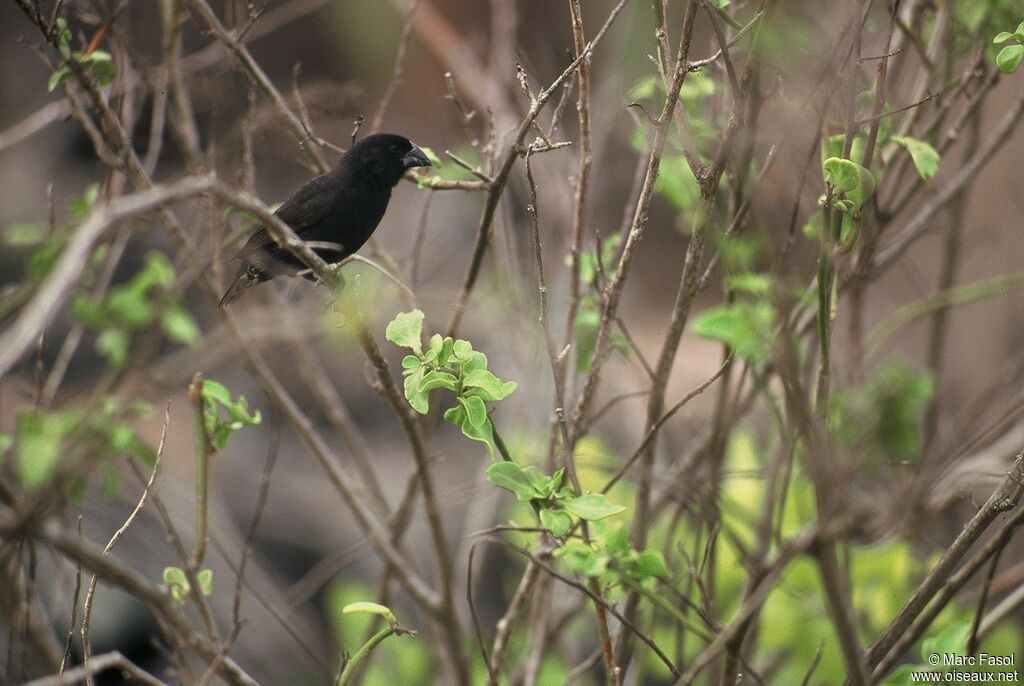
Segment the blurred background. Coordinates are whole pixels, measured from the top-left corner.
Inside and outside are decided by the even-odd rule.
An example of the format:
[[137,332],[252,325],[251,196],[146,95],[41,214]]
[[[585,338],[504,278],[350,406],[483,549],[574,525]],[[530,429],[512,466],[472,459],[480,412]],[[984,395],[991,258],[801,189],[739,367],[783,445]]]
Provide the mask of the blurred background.
[[[33,408],[58,412],[116,399],[115,416],[153,448],[167,431],[157,491],[190,548],[195,470],[189,383],[196,371],[244,396],[263,421],[237,432],[211,462],[209,566],[214,574],[213,612],[230,628],[239,558],[252,541],[241,604],[245,621],[229,654],[262,684],[332,683],[341,651],[358,649],[370,620],[339,613],[356,599],[385,601],[419,637],[389,639],[364,683],[446,683],[438,661],[439,630],[394,582],[384,581],[382,561],[300,437],[253,374],[201,277],[223,286],[235,268],[231,255],[254,221],[212,199],[189,199],[173,207],[200,261],[185,258],[177,239],[150,217],[126,222],[113,231],[82,286],[125,284],[153,267],[152,252],[163,254],[172,275],[166,298],[186,320],[177,336],[162,334],[155,322],[134,334],[116,371],[99,329],[65,307],[18,366],[0,379],[0,433],[15,435],[20,415]],[[884,546],[876,560],[924,563],[948,543],[994,488],[1021,446],[1022,304],[1015,275],[1024,256],[1018,155],[1024,144],[1019,113],[953,201],[928,218],[925,233],[851,300],[844,289],[835,308],[832,386],[859,411],[846,452],[863,458],[860,432],[904,410],[908,374],[927,388],[913,407],[911,445],[849,479],[850,492],[873,511],[861,542]],[[575,55],[568,2],[429,0],[368,2],[295,0],[212,5],[223,24],[239,32],[256,62],[294,110],[302,112],[331,166],[353,138],[376,130],[402,133],[445,162],[428,173],[447,181],[474,181],[445,151],[486,169],[505,151],[531,103],[515,74],[519,64],[534,95],[556,79]],[[813,225],[823,187],[818,162],[822,140],[845,130],[844,87],[870,93],[877,62],[857,64],[852,86],[831,87],[838,76],[829,70],[850,12],[844,3],[770,2],[763,28],[756,125],[741,138],[750,173],[730,169],[714,208],[723,231],[740,197],[750,202],[741,229],[756,270],[771,274],[788,294],[810,288],[820,249]],[[126,191],[126,180],[101,159],[61,88],[46,90],[59,58],[15,2],[0,7],[0,326],[10,324],[53,259],[45,250],[95,206]],[[929,139],[942,151],[934,179],[879,180],[872,226],[887,227],[882,246],[953,184],[1024,94],[1021,76],[996,72],[990,37],[1024,19],[1014,2],[903,2],[886,93],[887,109],[928,101],[891,119],[892,133]],[[413,482],[416,466],[395,415],[378,392],[351,321],[328,305],[327,290],[305,280],[279,279],[248,292],[232,309],[240,328],[386,522]],[[625,334],[607,360],[599,397],[600,419],[576,449],[585,485],[596,489],[644,437],[648,372],[664,342],[700,193],[681,151],[712,158],[732,110],[726,71],[721,60],[689,75],[682,95],[683,124],[669,135],[661,176],[618,312]],[[544,465],[553,418],[552,374],[538,315],[529,182],[519,159],[497,206],[492,241],[457,334],[487,353],[490,370],[519,389],[494,412],[512,453]],[[255,87],[227,49],[182,7],[180,11],[180,65],[194,117],[200,163],[272,206],[317,173],[276,105]],[[592,167],[584,223],[587,251],[629,226],[664,90],[656,69],[655,21],[650,2],[627,2],[590,59]],[[99,46],[115,56],[108,96],[157,184],[197,171],[172,125],[175,99],[161,82],[166,28],[153,4],[94,0],[63,8],[77,50],[103,31]],[[395,189],[388,212],[364,253],[403,279],[426,315],[425,334],[446,331],[471,259],[485,193],[478,190],[433,190],[408,180]],[[466,564],[475,533],[531,513],[485,482],[488,453],[434,414],[422,422],[466,629]],[[573,196],[579,170],[575,79],[567,79],[537,120],[553,142],[572,142],[531,160],[553,331],[561,342],[569,308]],[[50,509],[66,527],[102,546],[124,521],[144,487],[123,459],[98,462],[76,496]],[[151,615],[126,593],[100,584],[92,624],[93,654],[116,649],[156,675],[169,663]],[[705,443],[721,396],[711,390],[689,403],[662,429],[655,480],[672,501],[700,491],[699,472],[680,483],[674,466]],[[343,273],[397,378],[404,351],[384,340],[385,324],[411,304],[402,290],[366,264],[352,263]],[[493,545],[477,550],[473,576],[478,612],[489,639],[522,573],[523,558]],[[116,556],[153,583],[179,561],[151,504],[118,542]],[[29,576],[42,588],[38,608],[62,644],[71,610],[76,567],[41,548]],[[687,329],[667,383],[670,403],[708,379],[724,362],[722,342]],[[561,683],[595,646],[593,619],[584,612],[545,655],[537,683]],[[763,405],[731,424],[730,453],[756,462],[773,440],[772,412]],[[20,645],[26,629],[5,623],[3,684],[46,674]],[[425,579],[437,581],[422,504],[417,500],[403,548]],[[866,2],[862,55],[883,53],[891,8]],[[986,285],[955,307],[927,307],[914,317],[901,308],[971,282]],[[698,12],[689,60],[709,58],[719,49],[707,13]],[[721,272],[714,270],[692,308],[698,314],[726,301]],[[1022,563],[1019,547],[1003,553],[996,592],[1011,593]],[[584,33],[592,39],[617,3],[583,2]],[[843,662],[832,645],[814,683],[840,683]],[[878,152],[886,173],[910,164],[906,149],[890,144]],[[725,8],[743,27],[761,3],[734,1]],[[676,47],[684,3],[668,3],[667,26]],[[898,609],[904,596],[894,581],[879,622]],[[582,387],[586,364],[569,380],[569,409]],[[771,654],[812,656],[818,645],[794,645]],[[653,666],[638,683],[672,683]],[[762,661],[772,683],[797,683]],[[262,506],[260,481],[270,458],[274,465]],[[597,668],[579,673],[577,683],[601,683]],[[855,272],[854,253],[838,267],[841,280]],[[512,654],[527,654],[529,638],[516,634]],[[468,629],[465,654],[481,662]],[[147,414],[126,409],[137,400],[151,406]]]

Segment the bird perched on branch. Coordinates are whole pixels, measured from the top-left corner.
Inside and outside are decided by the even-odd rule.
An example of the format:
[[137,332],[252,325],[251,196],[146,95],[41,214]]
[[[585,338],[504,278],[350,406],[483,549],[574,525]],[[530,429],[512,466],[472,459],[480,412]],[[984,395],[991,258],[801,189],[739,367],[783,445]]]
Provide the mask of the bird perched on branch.
[[[343,156],[335,169],[311,180],[298,189],[275,213],[327,263],[337,263],[357,251],[371,236],[385,213],[392,190],[409,168],[431,165],[424,151],[403,136],[383,133],[371,135],[354,144]],[[241,263],[230,287],[219,302],[222,307],[238,299],[246,289],[283,274],[294,275],[308,267],[275,242],[265,227],[261,227],[246,242],[236,256]]]

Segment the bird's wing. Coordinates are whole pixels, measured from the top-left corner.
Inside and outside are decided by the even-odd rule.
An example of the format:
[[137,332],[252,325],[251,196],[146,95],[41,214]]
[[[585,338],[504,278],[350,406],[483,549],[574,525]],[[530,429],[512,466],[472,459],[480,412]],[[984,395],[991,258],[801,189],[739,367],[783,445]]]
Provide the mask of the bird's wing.
[[[329,174],[324,174],[311,180],[298,189],[274,214],[301,236],[304,230],[323,221],[330,212],[336,195],[330,189],[338,182]],[[240,258],[268,247],[276,247],[276,243],[263,226],[255,231],[235,256]]]

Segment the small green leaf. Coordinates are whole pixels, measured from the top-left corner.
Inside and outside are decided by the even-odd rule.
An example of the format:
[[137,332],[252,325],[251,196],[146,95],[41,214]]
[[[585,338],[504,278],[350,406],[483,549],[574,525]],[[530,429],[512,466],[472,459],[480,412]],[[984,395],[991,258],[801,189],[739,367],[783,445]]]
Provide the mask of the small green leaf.
[[51,414],[35,411],[20,413],[16,421],[16,434],[17,444],[16,465],[19,478],[26,489],[33,490],[46,484],[63,456],[62,444],[65,437],[78,425],[80,418],[77,414]]
[[458,388],[458,379],[453,375],[449,373],[435,370],[431,370],[424,374],[418,385],[417,389],[419,393],[425,393],[437,388],[444,388],[456,392]]
[[940,159],[939,153],[927,142],[904,136],[892,136],[891,141],[905,147],[910,154],[915,167],[920,177],[925,180],[933,178],[937,172]]
[[52,92],[56,89],[58,85],[72,77],[72,73],[66,65],[62,65],[51,74],[47,84],[48,92]]
[[564,477],[565,468],[559,469],[548,479],[544,489],[544,498],[550,498],[561,488]]
[[434,168],[439,169],[443,168],[443,163],[441,159],[430,147],[422,146],[419,147],[431,163]]
[[833,187],[836,194],[846,194],[847,199],[854,201],[856,209],[860,207],[875,190],[875,181],[871,172],[862,166],[850,160],[834,157],[825,160],[823,164],[823,170],[826,183]]
[[200,591],[204,597],[210,597],[213,592],[213,570],[208,568],[204,568],[199,570],[196,576],[200,587]]
[[107,317],[106,312],[102,305],[90,299],[86,295],[78,294],[73,299],[71,305],[71,312],[79,321],[87,326],[94,328],[102,328],[107,322]]
[[502,382],[492,373],[485,369],[474,369],[466,374],[463,380],[464,387],[480,388],[485,395],[484,400],[491,401],[499,401],[507,397],[516,390],[517,386],[516,382]]
[[737,274],[726,276],[726,282],[729,288],[734,291],[738,291],[759,296],[765,296],[769,295],[773,286],[773,278],[768,274],[759,274],[748,272]]
[[32,223],[16,223],[4,227],[3,236],[3,242],[12,247],[29,247],[37,245],[46,239],[46,233],[41,225]]
[[774,344],[773,328],[777,315],[775,308],[767,303],[757,303],[737,302],[716,307],[701,313],[693,321],[693,332],[701,337],[720,341],[730,346],[739,356],[757,363],[764,362],[772,355]]
[[191,315],[185,308],[179,305],[174,305],[165,312],[161,319],[161,325],[165,333],[171,340],[185,344],[192,347],[197,344],[201,336],[199,329]]
[[385,333],[387,340],[401,347],[411,348],[418,354],[422,354],[421,340],[422,336],[422,326],[425,314],[417,308],[408,312],[399,313],[387,326]]
[[425,372],[425,368],[421,366],[411,370],[411,373],[405,376],[403,388],[405,397],[415,411],[421,414],[427,414],[429,410],[429,393],[420,391],[419,386]]
[[453,354],[466,361],[473,352],[472,344],[468,341],[461,339],[453,341]]
[[101,331],[96,340],[95,345],[95,349],[106,357],[114,367],[121,368],[126,364],[130,339],[128,333],[121,329],[110,328]]
[[[461,421],[457,422],[465,436],[471,439],[484,443],[487,448],[490,457],[494,459],[495,453],[495,449],[492,426],[490,421],[485,421],[479,425],[473,424],[465,414],[462,405],[456,406],[462,414]],[[445,418],[448,419],[448,412],[445,412]]]
[[565,509],[572,514],[589,521],[596,521],[623,512],[627,508],[609,502],[604,494],[589,494],[573,498],[568,498],[563,501]]
[[654,577],[661,578],[668,577],[670,574],[664,559],[660,551],[648,549],[638,554],[635,563],[638,575],[641,579]]
[[417,368],[421,365],[421,361],[417,356],[413,355],[406,355],[402,360],[402,366],[404,370],[409,370]]
[[995,44],[1003,43],[1013,38],[1013,34],[1010,32],[1002,31],[994,37],[992,42]]
[[366,613],[378,615],[384,618],[389,624],[393,624],[397,623],[397,619],[391,610],[387,606],[371,602],[361,601],[345,605],[342,609],[342,614],[359,613]]
[[629,552],[631,548],[628,531],[624,525],[620,522],[615,523],[606,527],[599,540],[603,548],[617,557]]
[[586,563],[580,571],[585,576],[589,578],[598,577],[606,571],[610,558],[605,554],[594,553],[588,559]]
[[537,488],[535,482],[526,470],[533,468],[523,468],[512,462],[502,461],[491,465],[487,470],[486,474],[488,482],[494,486],[510,491],[516,496],[518,500],[524,502],[543,497],[543,492]]
[[996,64],[999,70],[1004,73],[1015,73],[1024,57],[1024,45],[1016,44],[1003,47],[996,57]]
[[572,520],[570,516],[560,509],[545,507],[539,511],[540,520],[543,527],[556,537],[564,536],[572,528]]
[[236,423],[247,425],[258,425],[262,418],[259,410],[250,413],[248,408],[247,401],[244,395],[239,395],[235,402],[227,407],[229,417]]
[[458,401],[463,407],[468,421],[473,427],[478,428],[482,427],[487,421],[487,412],[486,407],[482,399],[474,396],[468,397],[459,397]]
[[231,394],[228,388],[221,383],[211,379],[204,379],[202,386],[202,393],[205,399],[219,402],[222,406],[229,407],[232,403]]
[[661,86],[661,80],[657,77],[652,75],[643,77],[636,82],[630,90],[627,97],[630,101],[640,101],[652,98],[658,91],[658,87]]
[[129,285],[112,289],[111,293],[105,303],[105,308],[112,323],[116,323],[129,329],[136,330],[144,328],[150,324],[153,313],[151,304],[147,301],[144,291]]
[[174,600],[179,603],[184,603],[186,600],[190,591],[190,585],[184,570],[178,567],[171,566],[165,568],[162,575],[164,584],[168,587]]

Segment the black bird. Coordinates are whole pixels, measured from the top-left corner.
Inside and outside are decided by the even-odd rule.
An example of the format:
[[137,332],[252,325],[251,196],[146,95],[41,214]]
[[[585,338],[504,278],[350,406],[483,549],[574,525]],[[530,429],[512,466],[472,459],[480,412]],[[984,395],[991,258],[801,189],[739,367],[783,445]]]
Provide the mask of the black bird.
[[[311,180],[299,189],[274,213],[306,242],[321,244],[312,248],[325,262],[336,263],[357,251],[371,236],[385,213],[393,189],[408,168],[431,165],[423,150],[401,135],[383,133],[370,135],[353,145],[343,156],[335,169]],[[219,305],[226,306],[241,296],[246,289],[282,274],[294,275],[307,267],[286,250],[278,246],[265,228],[261,227],[247,241],[235,257],[242,263]]]

